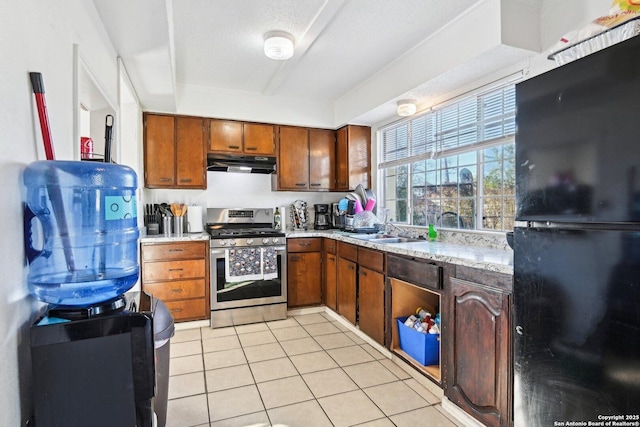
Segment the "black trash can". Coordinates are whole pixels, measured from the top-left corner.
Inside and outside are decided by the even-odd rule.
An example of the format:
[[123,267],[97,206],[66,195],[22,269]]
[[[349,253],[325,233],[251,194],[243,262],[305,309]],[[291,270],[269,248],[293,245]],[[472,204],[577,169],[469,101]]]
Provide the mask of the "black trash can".
[[157,420],[156,427],[166,427],[166,421],[168,398],[169,367],[170,361],[170,340],[173,336],[175,331],[174,320],[169,310],[161,300],[155,299],[155,308],[153,314],[153,323],[155,354],[156,393],[153,399],[153,405]]

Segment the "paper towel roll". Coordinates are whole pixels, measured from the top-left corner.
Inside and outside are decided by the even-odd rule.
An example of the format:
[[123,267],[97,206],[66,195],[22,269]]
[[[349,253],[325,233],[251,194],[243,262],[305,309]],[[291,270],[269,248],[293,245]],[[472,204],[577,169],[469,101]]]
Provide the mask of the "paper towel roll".
[[188,207],[187,213],[188,231],[191,233],[199,233],[203,232],[203,208],[200,206],[193,205]]

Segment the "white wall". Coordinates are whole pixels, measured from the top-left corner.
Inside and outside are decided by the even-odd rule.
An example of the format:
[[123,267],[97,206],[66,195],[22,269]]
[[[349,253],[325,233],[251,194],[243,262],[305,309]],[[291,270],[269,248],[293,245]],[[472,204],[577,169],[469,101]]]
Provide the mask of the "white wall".
[[26,284],[26,269],[23,250],[22,204],[25,194],[21,179],[24,168],[33,161],[45,159],[33,94],[28,73],[34,70],[43,74],[48,109],[56,156],[60,160],[73,159],[79,149],[73,141],[73,45],[78,44],[96,76],[112,98],[116,99],[117,76],[116,55],[89,0],[59,0],[54,2],[39,0],[0,0],[0,52],[3,59],[0,64],[2,83],[0,87],[0,182],[2,186],[3,207],[0,211],[0,223],[2,227],[0,281],[0,346],[2,354],[0,366],[0,426],[22,426],[31,414],[29,327],[37,316],[40,306],[28,294]]

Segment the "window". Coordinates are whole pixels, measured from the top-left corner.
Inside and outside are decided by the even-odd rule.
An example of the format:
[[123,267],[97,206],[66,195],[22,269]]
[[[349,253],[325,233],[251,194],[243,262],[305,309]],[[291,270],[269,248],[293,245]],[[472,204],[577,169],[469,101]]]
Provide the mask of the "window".
[[457,229],[512,230],[515,214],[515,84],[505,86],[461,99],[420,115],[395,124],[381,130],[380,161],[378,167],[381,175],[384,205],[393,221],[418,226],[433,224],[439,227]]

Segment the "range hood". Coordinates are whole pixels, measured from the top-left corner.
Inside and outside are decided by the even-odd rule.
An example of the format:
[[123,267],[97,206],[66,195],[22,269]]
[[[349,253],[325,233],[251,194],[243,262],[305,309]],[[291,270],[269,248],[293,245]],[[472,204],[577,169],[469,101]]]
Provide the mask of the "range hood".
[[209,153],[207,157],[207,170],[210,171],[246,173],[263,174],[273,174],[276,170],[276,157],[264,156],[231,155],[225,154],[215,154]]

